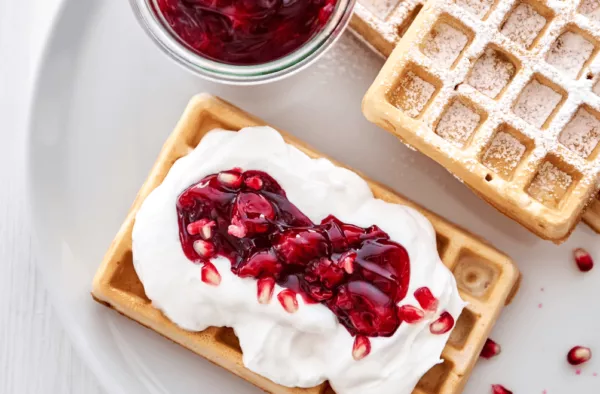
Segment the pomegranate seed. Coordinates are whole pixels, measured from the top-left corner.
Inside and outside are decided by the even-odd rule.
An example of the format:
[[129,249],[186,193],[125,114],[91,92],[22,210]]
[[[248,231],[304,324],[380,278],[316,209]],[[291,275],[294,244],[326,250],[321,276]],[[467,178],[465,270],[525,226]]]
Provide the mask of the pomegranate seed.
[[187,225],[187,230],[190,235],[196,235],[200,234],[204,239],[210,239],[212,236],[212,227],[216,226],[215,222],[207,219],[201,219],[191,223]]
[[232,220],[232,224],[228,226],[228,234],[229,234],[238,238],[244,238],[247,234],[247,228],[242,224],[244,223],[240,222],[238,218],[234,217]]
[[202,240],[196,240],[193,244],[194,249],[198,255],[205,258],[209,258],[213,256],[215,252],[215,250],[214,245],[213,245],[209,242]]
[[423,309],[431,312],[435,312],[437,310],[439,302],[431,292],[429,288],[425,287],[421,287],[414,292],[414,295],[420,305]]
[[224,185],[229,187],[236,188],[240,186],[242,181],[242,177],[239,173],[225,172],[220,172],[217,177],[218,181]]
[[364,336],[356,336],[353,346],[352,354],[353,358],[357,361],[361,360],[369,354],[371,350],[371,346],[370,342],[368,338]]
[[568,362],[572,365],[579,365],[584,363],[590,360],[592,356],[591,350],[589,348],[580,346],[574,346],[568,353],[567,358]]
[[257,176],[252,176],[245,179],[245,184],[250,188],[256,190],[260,190],[263,186],[263,181]]
[[348,274],[352,274],[354,271],[354,264],[356,257],[357,256],[355,252],[350,252],[343,254],[339,261],[339,266],[343,268]]
[[494,384],[493,386],[492,384],[492,394],[513,394],[513,392],[507,389],[503,386]]
[[398,308],[398,315],[400,320],[406,322],[410,324],[418,323],[420,321],[424,318],[424,312],[416,307],[409,305],[404,305]]
[[439,318],[430,325],[430,333],[438,335],[445,334],[453,328],[454,324],[454,318],[446,311],[441,314]]
[[219,285],[221,281],[221,276],[216,268],[213,264],[209,262],[205,262],[201,269],[201,280],[205,283],[215,286]]
[[293,290],[285,289],[280,292],[277,296],[278,300],[287,312],[291,313],[295,313],[298,309],[298,303],[296,298],[296,294]]
[[592,258],[590,254],[584,248],[578,248],[573,251],[576,263],[581,272],[586,272],[590,271],[593,267],[594,263]]
[[488,338],[485,343],[480,355],[482,357],[486,359],[489,359],[494,357],[500,354],[501,352],[501,346],[491,339]]
[[268,277],[266,278],[262,278],[258,280],[257,285],[257,296],[259,304],[266,304],[270,303],[273,294],[275,283],[275,279]]

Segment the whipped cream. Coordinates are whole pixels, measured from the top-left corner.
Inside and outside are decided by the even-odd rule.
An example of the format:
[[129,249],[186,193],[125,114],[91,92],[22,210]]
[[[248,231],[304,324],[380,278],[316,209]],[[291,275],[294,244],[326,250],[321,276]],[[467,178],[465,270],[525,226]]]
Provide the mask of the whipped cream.
[[[313,387],[327,380],[338,394],[361,394],[367,392],[382,394],[409,394],[426,371],[441,361],[440,356],[450,334],[433,335],[428,327],[446,310],[457,320],[465,304],[459,296],[454,277],[441,261],[437,253],[435,232],[429,221],[414,209],[375,199],[367,183],[353,172],[336,166],[326,159],[312,159],[294,147],[287,144],[275,130],[268,127],[254,127],[235,132],[215,129],[204,137],[196,149],[175,162],[162,184],[147,197],[137,214],[133,232],[133,258],[135,269],[152,304],[179,326],[189,331],[201,331],[210,326],[232,326],[242,347],[244,365],[251,370],[281,385],[292,387]],[[302,297],[297,297],[299,308],[296,313],[287,313],[275,297],[268,305],[258,304],[256,279],[241,278],[231,273],[231,262],[222,256],[211,259],[221,276],[221,285],[211,286],[201,281],[200,267],[185,256],[180,243],[175,201],[181,192],[204,177],[233,167],[264,171],[273,177],[285,191],[289,200],[316,224],[331,213],[342,221],[364,227],[376,224],[396,242],[405,247],[410,257],[410,283],[407,296],[398,305],[419,305],[413,295],[417,288],[427,286],[439,300],[438,312],[415,324],[402,323],[392,337],[371,337],[371,353],[357,362],[352,356],[354,339],[328,308],[321,304],[306,304]],[[284,289],[276,285],[275,294]]]

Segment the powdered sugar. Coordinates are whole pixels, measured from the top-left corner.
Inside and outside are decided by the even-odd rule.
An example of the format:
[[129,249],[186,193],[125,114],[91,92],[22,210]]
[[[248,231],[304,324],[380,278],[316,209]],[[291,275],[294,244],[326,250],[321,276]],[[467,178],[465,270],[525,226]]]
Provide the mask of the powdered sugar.
[[516,69],[513,63],[502,53],[492,48],[487,48],[482,56],[476,62],[466,82],[482,93],[492,98],[496,97],[515,75]]
[[481,120],[481,116],[470,108],[456,99],[448,108],[440,120],[435,130],[436,134],[458,146],[463,147],[479,124]]
[[578,11],[585,15],[591,19],[595,21],[600,21],[600,2],[597,0],[583,0]]
[[399,1],[397,0],[361,0],[360,3],[362,5],[370,11],[379,18],[383,20],[387,18],[393,9],[398,5]]
[[527,192],[535,199],[548,206],[557,207],[560,202],[568,190],[573,181],[572,176],[561,170],[549,161],[543,162],[543,164],[530,185]]
[[525,3],[520,3],[510,15],[502,27],[501,33],[505,35],[512,40],[522,45],[528,49],[540,33],[546,24],[546,19],[535,10],[536,9],[529,4]]
[[596,83],[593,88],[593,92],[597,95],[600,96],[600,78]]
[[565,128],[559,137],[559,141],[569,149],[586,158],[594,151],[600,141],[600,120],[586,109],[582,107],[577,112],[574,117]]
[[404,110],[406,114],[414,118],[418,116],[423,110],[435,92],[435,86],[420,77],[412,71],[408,71],[396,89],[392,93],[391,101],[396,106]]
[[467,44],[468,38],[463,32],[446,23],[438,23],[433,28],[423,43],[422,50],[424,54],[434,60],[436,64],[443,68],[449,68],[453,64]]
[[526,150],[526,146],[520,141],[512,135],[504,131],[499,131],[495,136],[482,158],[482,163],[487,167],[497,173],[506,178],[510,178],[518,164],[519,164]]
[[533,79],[524,89],[518,99],[513,111],[517,115],[529,123],[539,128],[541,128],[562,99],[562,95],[558,93],[551,88],[541,83],[537,79]]
[[489,10],[493,4],[495,0],[456,0],[457,4],[463,7],[478,17],[482,19],[486,16]]
[[586,62],[590,57],[594,49],[594,45],[581,35],[571,31],[566,31],[558,37],[552,46],[547,56],[546,61],[571,77],[576,78]]

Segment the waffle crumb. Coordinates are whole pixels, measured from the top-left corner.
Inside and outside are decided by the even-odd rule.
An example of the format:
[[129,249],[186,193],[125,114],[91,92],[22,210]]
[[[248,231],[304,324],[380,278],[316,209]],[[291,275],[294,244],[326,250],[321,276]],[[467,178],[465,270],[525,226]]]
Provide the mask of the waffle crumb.
[[551,88],[541,83],[534,78],[525,88],[521,93],[513,110],[514,113],[529,123],[539,128],[541,128],[562,99],[562,95],[558,93]]
[[529,4],[525,3],[520,3],[514,10],[501,28],[501,32],[513,41],[522,45],[527,48],[529,48],[540,33],[546,24],[546,19],[535,10],[536,9]]
[[515,74],[516,70],[514,65],[505,55],[498,51],[490,48],[487,48],[482,56],[478,59],[470,73],[468,78],[467,83],[482,93],[492,98],[496,98],[503,88],[508,84]]
[[546,58],[547,62],[565,73],[572,78],[576,78],[583,67],[590,57],[594,49],[594,45],[581,35],[571,31],[566,31],[558,37],[552,46]]
[[460,147],[464,146],[480,123],[481,117],[479,114],[461,102],[457,100],[449,106],[440,120],[436,128],[435,133],[454,144]]
[[573,118],[568,124],[560,135],[559,140],[564,146],[585,158],[589,157],[597,146],[600,141],[600,120],[590,112],[584,108],[580,108]]
[[563,171],[547,160],[536,175],[528,189],[528,193],[534,198],[540,202],[550,207],[557,207],[569,188],[573,181],[572,176]]
[[432,97],[436,89],[433,85],[420,77],[412,71],[408,71],[396,89],[391,93],[391,100],[392,104],[401,109],[408,115],[414,118],[418,116],[423,110]]
[[487,14],[489,10],[493,4],[495,0],[455,0],[458,5],[464,8],[478,17],[478,18],[483,19]]
[[526,146],[520,141],[508,132],[503,131],[499,131],[495,136],[489,146],[482,159],[482,163],[488,168],[505,178],[510,178],[512,175],[515,169],[521,161],[526,150]]
[[578,11],[591,19],[595,21],[600,21],[600,2],[597,0],[583,0]]
[[444,68],[450,68],[467,44],[468,38],[463,32],[446,23],[438,23],[429,34],[425,40],[422,49],[423,53],[430,58],[437,64]]

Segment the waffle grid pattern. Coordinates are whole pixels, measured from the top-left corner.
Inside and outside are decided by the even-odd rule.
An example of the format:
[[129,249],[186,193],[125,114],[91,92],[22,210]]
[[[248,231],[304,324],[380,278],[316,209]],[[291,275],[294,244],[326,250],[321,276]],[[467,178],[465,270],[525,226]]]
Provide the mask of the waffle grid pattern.
[[[131,234],[136,213],[146,196],[160,184],[175,161],[189,152],[208,131],[218,127],[234,130],[266,123],[209,94],[193,97],[176,129],[165,144],[148,178],[142,187],[126,219],[108,251],[94,279],[92,295],[98,301],[217,364],[268,392],[286,394],[330,394],[335,393],[326,383],[310,389],[289,388],[278,385],[246,369],[242,363],[242,354],[233,331],[228,328],[211,328],[199,333],[188,332],[176,326],[151,305],[133,268],[131,245]],[[438,248],[445,264],[453,270],[463,299],[470,304],[460,317],[442,356],[445,362],[433,368],[421,380],[414,394],[452,394],[461,392],[489,333],[504,306],[512,299],[518,289],[520,273],[509,258],[472,235],[377,184],[369,182],[374,194],[380,199],[412,206],[422,212],[434,225],[438,238]],[[312,157],[322,156],[283,132],[286,141]]]
[[358,37],[375,51],[385,57],[389,56],[398,41],[407,30],[423,6],[424,0],[358,0],[355,6],[354,14],[350,23],[351,29]]
[[[599,122],[600,97],[593,92],[592,88],[600,67],[600,56],[596,56],[600,39],[599,25],[578,12],[579,0],[490,1],[489,9],[475,15],[463,3],[487,3],[473,0],[436,0],[426,5],[384,66],[363,101],[363,110],[368,118],[439,162],[484,198],[543,238],[561,241],[569,235],[599,188],[600,158],[598,145],[587,156],[558,142],[562,134],[584,109],[593,122]],[[516,42],[501,32],[520,4],[527,4],[547,21],[529,46]],[[489,151],[500,132],[518,148],[509,158],[510,145],[502,149],[503,154],[491,153],[498,160],[485,163]],[[574,36],[592,46],[588,53],[561,53],[560,48]],[[571,65],[564,57],[583,58],[580,64]],[[591,131],[600,133],[596,125]]]

